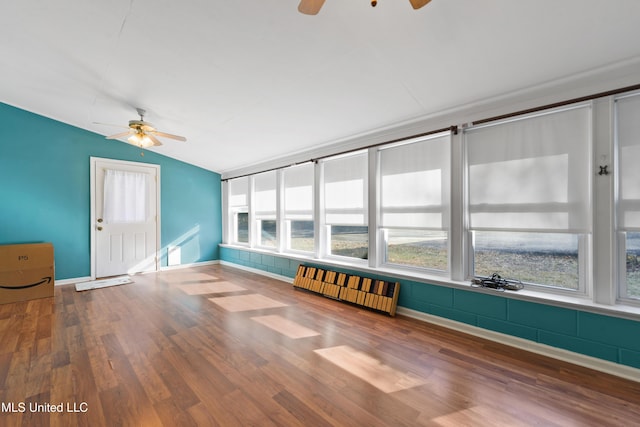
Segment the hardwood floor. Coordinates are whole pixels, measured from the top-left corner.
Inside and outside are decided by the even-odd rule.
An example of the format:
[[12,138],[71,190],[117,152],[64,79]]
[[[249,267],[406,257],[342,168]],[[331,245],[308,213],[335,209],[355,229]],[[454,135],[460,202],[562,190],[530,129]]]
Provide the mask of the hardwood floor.
[[632,382],[403,317],[391,317],[301,291],[282,282],[223,266],[210,266],[135,276],[133,284],[76,293],[74,286],[56,286],[54,298],[0,305],[0,426],[372,426],[624,426],[637,425],[640,419],[640,383]]

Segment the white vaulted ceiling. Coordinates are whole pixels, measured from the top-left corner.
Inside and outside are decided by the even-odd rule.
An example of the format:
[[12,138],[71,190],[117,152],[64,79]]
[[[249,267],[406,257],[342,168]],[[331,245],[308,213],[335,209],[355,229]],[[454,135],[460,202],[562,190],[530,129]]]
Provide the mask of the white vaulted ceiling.
[[93,123],[100,122],[124,125],[136,117],[135,106],[147,109],[146,119],[160,130],[188,137],[188,143],[169,141],[154,151],[215,171],[224,172],[290,155],[371,131],[583,73],[640,62],[640,0],[435,0],[416,12],[406,0],[380,0],[375,9],[365,0],[327,0],[319,15],[309,16],[297,12],[298,0],[257,0],[235,1],[209,0],[18,0],[0,4],[0,101],[103,135],[117,133],[119,129]]

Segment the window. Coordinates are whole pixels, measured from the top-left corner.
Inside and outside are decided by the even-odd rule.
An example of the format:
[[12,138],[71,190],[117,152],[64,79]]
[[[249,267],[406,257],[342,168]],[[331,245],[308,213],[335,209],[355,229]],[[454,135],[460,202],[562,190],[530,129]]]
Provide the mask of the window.
[[616,100],[616,119],[618,168],[617,190],[618,195],[617,208],[618,239],[621,246],[619,257],[622,261],[622,267],[619,273],[620,279],[619,295],[622,299],[640,299],[640,169],[637,164],[640,157],[640,94],[636,94]]
[[314,222],[313,218],[314,198],[314,163],[310,163],[302,165],[283,169],[284,193],[285,247],[288,250],[311,252],[315,250]]
[[277,248],[277,232],[276,209],[277,204],[276,183],[277,183],[275,170],[254,175],[254,197],[253,202],[257,234],[256,234],[258,246],[273,248]]
[[328,159],[322,162],[323,172],[324,200],[324,209],[325,223],[327,227],[327,249],[329,254],[353,258],[368,259],[368,152],[360,152],[355,154]]
[[587,251],[586,240],[590,232],[590,178],[591,126],[589,105],[580,105],[471,128],[465,130],[465,143],[467,158],[468,220],[472,237],[473,272],[478,275],[495,273],[533,284],[549,286],[560,289],[583,290],[585,280],[582,267],[579,262]]
[[230,233],[230,242],[248,244],[249,242],[249,230],[248,207],[249,203],[248,196],[249,192],[248,177],[235,178],[228,182],[228,193]]
[[448,267],[448,242],[450,183],[450,135],[448,134],[394,146],[381,148],[379,152],[380,176],[380,224],[384,249],[384,263],[447,271]]

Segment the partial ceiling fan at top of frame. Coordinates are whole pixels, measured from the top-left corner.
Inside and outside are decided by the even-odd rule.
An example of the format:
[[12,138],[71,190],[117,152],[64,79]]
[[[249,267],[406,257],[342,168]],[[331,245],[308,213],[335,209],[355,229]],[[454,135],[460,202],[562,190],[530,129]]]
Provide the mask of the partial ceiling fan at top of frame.
[[[311,15],[316,15],[320,10],[324,4],[325,0],[301,0],[298,7],[298,11],[304,14]],[[409,0],[414,10],[415,9],[419,9],[427,4],[432,0]],[[377,5],[377,0],[371,0],[371,6],[374,7]]]

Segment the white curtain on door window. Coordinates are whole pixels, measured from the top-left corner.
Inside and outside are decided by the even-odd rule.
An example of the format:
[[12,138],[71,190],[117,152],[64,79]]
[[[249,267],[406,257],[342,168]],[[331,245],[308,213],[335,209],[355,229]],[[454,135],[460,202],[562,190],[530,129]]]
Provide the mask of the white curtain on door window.
[[104,177],[104,193],[103,216],[104,221],[108,223],[129,223],[146,222],[148,215],[148,174],[116,170],[112,170],[106,169]]

